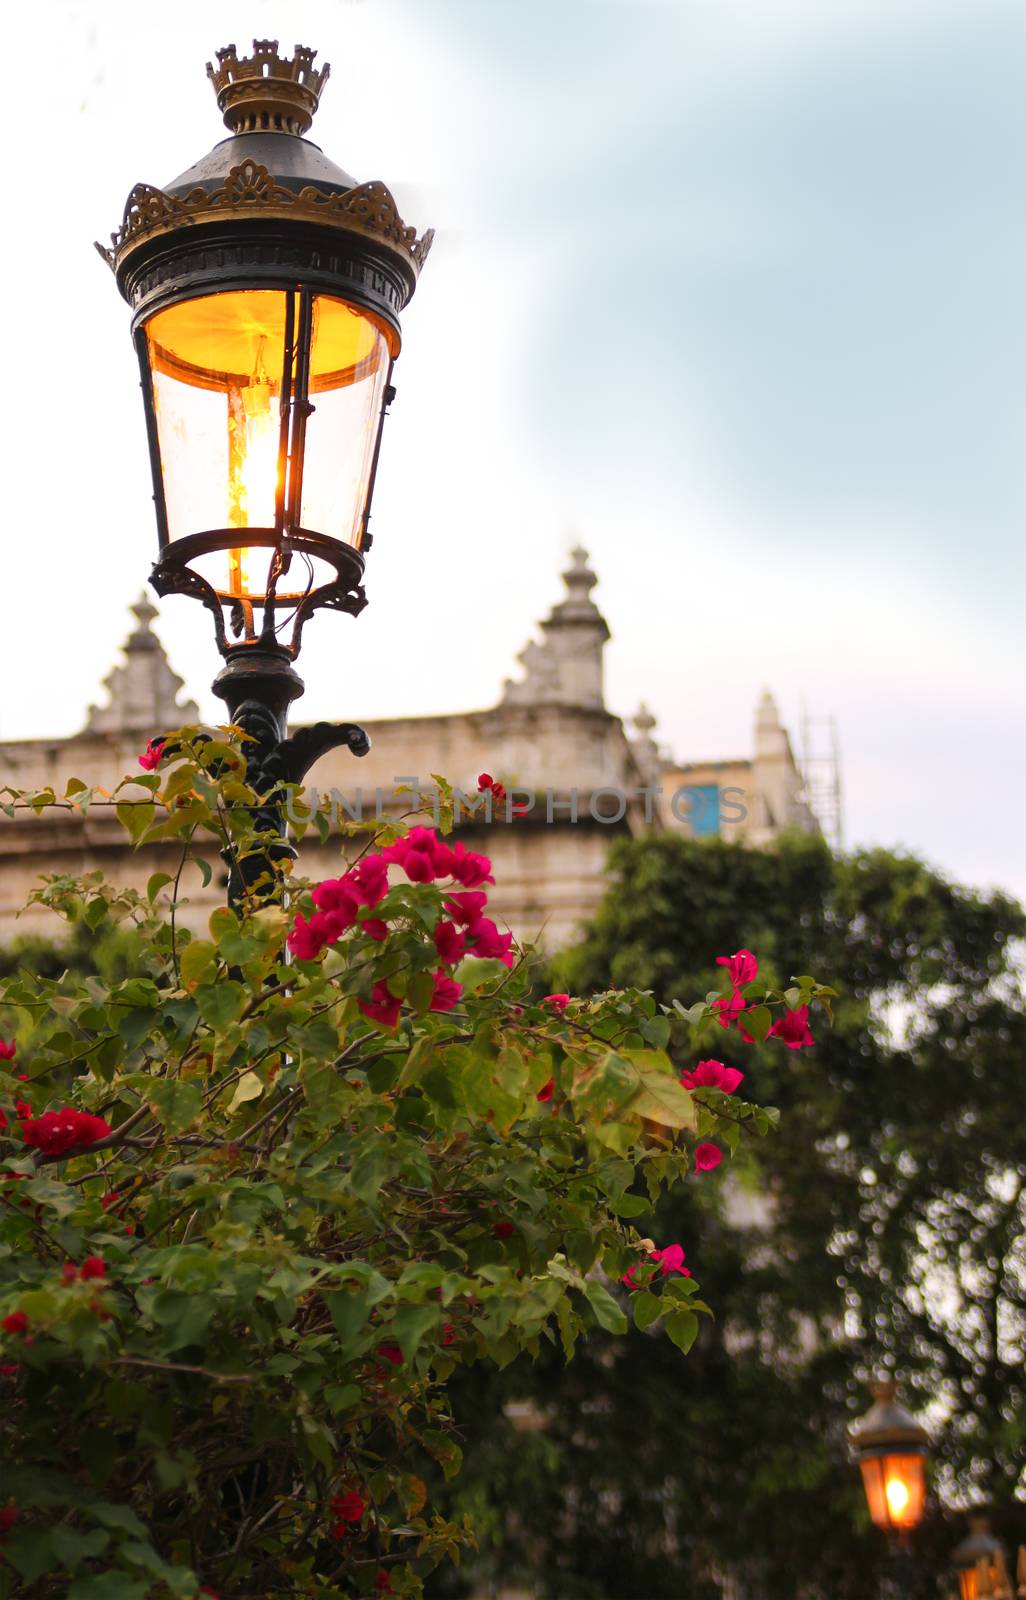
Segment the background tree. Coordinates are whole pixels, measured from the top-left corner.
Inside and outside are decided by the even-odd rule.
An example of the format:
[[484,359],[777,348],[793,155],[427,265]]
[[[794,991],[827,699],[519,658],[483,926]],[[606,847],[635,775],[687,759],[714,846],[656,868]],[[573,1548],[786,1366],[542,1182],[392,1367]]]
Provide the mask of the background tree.
[[[990,1499],[1010,1540],[1026,1537],[1021,1497],[1026,1486],[1024,1187],[1026,1180],[1026,1027],[1018,962],[1026,919],[1008,897],[960,889],[911,857],[876,851],[837,858],[817,839],[791,838],[768,850],[655,836],[618,845],[612,856],[615,879],[586,942],[559,961],[557,981],[585,993],[623,982],[670,996],[705,992],[718,981],[708,951],[756,950],[762,976],[775,985],[810,970],[828,970],[841,992],[830,1031],[816,1027],[815,1049],[791,1052],[743,1042],[736,1030],[707,1029],[699,1050],[745,1070],[743,1092],[782,1109],[779,1136],[740,1150],[727,1177],[712,1173],[637,1221],[638,1228],[683,1240],[717,1312],[681,1371],[642,1333],[618,1348],[591,1336],[568,1371],[512,1368],[497,1381],[474,1373],[456,1403],[466,1434],[467,1470],[459,1489],[491,1533],[493,1571],[526,1578],[540,1596],[693,1600],[720,1593],[723,1573],[736,1574],[745,1600],[865,1600],[882,1545],[868,1523],[844,1431],[868,1402],[865,1378],[891,1368],[906,1380],[908,1400],[936,1416],[940,1483],[949,1495]],[[528,1395],[549,1419],[545,1430],[517,1436],[501,1407]],[[923,1537],[940,1571],[961,1528],[936,1516]]]

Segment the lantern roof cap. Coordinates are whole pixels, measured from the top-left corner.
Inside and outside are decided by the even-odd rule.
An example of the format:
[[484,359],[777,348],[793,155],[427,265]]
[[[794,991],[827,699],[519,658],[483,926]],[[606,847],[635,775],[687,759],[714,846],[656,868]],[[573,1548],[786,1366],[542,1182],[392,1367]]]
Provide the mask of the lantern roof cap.
[[897,1399],[898,1384],[892,1380],[873,1383],[874,1405],[850,1430],[853,1445],[858,1452],[869,1454],[894,1451],[899,1453],[924,1454],[929,1441],[928,1432]]
[[278,40],[255,40],[252,55],[239,58],[234,42],[217,51],[217,69],[208,61],[207,73],[215,89],[218,106],[227,127],[236,134],[264,131],[281,134],[301,135],[309,129],[319,104],[320,93],[330,74],[330,63],[315,69],[313,65],[317,50],[296,44],[291,61],[280,56]]

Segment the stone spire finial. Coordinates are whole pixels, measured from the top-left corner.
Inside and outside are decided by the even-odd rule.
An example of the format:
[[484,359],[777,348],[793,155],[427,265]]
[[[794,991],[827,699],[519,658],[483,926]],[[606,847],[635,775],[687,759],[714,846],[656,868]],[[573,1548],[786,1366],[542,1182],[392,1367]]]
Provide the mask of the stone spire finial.
[[199,708],[190,699],[179,705],[177,698],[184,682],[171,668],[160,641],[152,631],[151,624],[159,613],[144,592],[131,608],[137,624],[124,645],[125,662],[115,666],[103,683],[109,692],[109,704],[104,707],[90,706],[85,732],[103,734],[129,732],[156,736],[162,731],[200,720]]
[[562,704],[604,709],[602,674],[602,650],[610,636],[608,626],[589,594],[598,580],[588,565],[588,553],[580,545],[570,552],[571,566],[563,574],[567,597],[555,606],[542,624],[543,643],[529,645],[520,658],[526,669],[526,677],[520,684],[506,681],[504,702],[520,704]]
[[630,722],[638,734],[631,742],[636,761],[646,780],[651,781],[657,777],[662,767],[662,759],[657,742],[652,735],[658,721],[643,701]]

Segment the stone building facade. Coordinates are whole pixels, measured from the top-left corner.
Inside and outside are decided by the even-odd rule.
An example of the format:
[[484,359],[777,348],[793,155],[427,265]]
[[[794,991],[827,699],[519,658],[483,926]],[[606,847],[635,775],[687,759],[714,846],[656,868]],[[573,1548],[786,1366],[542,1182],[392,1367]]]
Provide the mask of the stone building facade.
[[[396,785],[437,772],[468,793],[483,770],[502,780],[528,812],[512,821],[464,818],[459,830],[469,845],[486,846],[495,866],[494,912],[520,935],[554,948],[569,941],[594,912],[605,888],[605,854],[613,836],[652,829],[765,843],[786,828],[816,829],[787,733],[768,690],[757,704],[752,753],[733,761],[678,763],[654,739],[655,718],[642,706],[628,726],[605,706],[602,657],[610,631],[591,594],[596,582],[585,552],[577,548],[564,575],[566,591],[519,658],[523,675],[506,681],[497,705],[477,712],[366,722],[372,752],[359,763],[344,749],[322,758],[307,781],[323,795],[335,793],[345,815],[397,814],[411,805]],[[107,788],[137,769],[137,755],[151,737],[200,719],[196,704],[178,699],[182,686],[151,627],[157,612],[144,596],[132,609],[137,623],[106,683],[107,704],[90,708],[83,731],[68,739],[0,742],[0,787],[62,789],[70,776]],[[111,812],[99,807],[84,817],[63,810],[0,819],[0,942],[23,932],[53,932],[52,916],[36,909],[15,917],[42,874],[103,870],[116,881],[144,886],[151,873],[167,868],[168,846],[132,851]],[[208,888],[194,887],[187,917],[198,928],[223,896],[224,877],[217,862]],[[303,844],[300,869],[318,877],[338,870],[337,842]]]

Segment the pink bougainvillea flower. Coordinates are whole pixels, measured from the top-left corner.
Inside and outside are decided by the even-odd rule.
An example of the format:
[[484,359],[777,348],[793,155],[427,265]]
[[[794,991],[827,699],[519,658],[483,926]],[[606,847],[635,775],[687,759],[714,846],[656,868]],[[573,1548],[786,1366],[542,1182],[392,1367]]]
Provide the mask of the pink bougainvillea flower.
[[755,1042],[739,1019],[746,1009],[744,998],[736,988],[729,997],[721,997],[713,1002],[712,1009],[719,1013],[718,1020],[721,1027],[728,1028],[736,1022],[741,1038],[748,1042]]
[[697,1145],[695,1152],[695,1168],[699,1172],[715,1170],[721,1163],[723,1158],[722,1152],[717,1145],[709,1142],[702,1142]]
[[446,897],[444,904],[449,916],[460,925],[469,926],[481,919],[487,900],[487,894],[478,891],[452,893]]
[[691,1273],[685,1264],[685,1253],[683,1248],[678,1242],[663,1249],[657,1249],[651,1252],[650,1259],[657,1264],[660,1272],[665,1276],[676,1274],[690,1277]]
[[331,1497],[330,1508],[338,1520],[348,1523],[355,1523],[362,1520],[366,1507],[366,1503],[363,1497],[356,1491],[350,1491],[343,1495]]
[[24,1100],[19,1098],[15,1102],[15,1109],[18,1119],[30,1118],[33,1113],[31,1105]]
[[376,918],[365,918],[359,924],[360,930],[378,942],[383,942],[389,935],[389,926],[384,920]]
[[434,932],[434,942],[440,959],[447,964],[454,965],[461,960],[466,950],[466,936],[452,921],[442,920],[437,923]]
[[138,765],[145,770],[152,771],[156,769],[160,762],[164,750],[165,740],[149,740],[145,752],[138,757]]
[[565,1012],[570,1002],[570,996],[567,994],[550,994],[543,999],[542,1005],[560,1014]]
[[0,1319],[0,1326],[6,1332],[12,1335],[24,1335],[29,1329],[29,1320],[26,1314],[21,1310],[17,1310]]
[[797,1050],[814,1044],[814,1040],[808,1025],[808,1006],[802,1006],[792,1011],[788,1011],[772,1025],[766,1037],[775,1037],[780,1039],[788,1049]]
[[325,947],[320,929],[316,926],[317,914],[309,921],[299,912],[296,917],[294,926],[286,941],[288,949],[297,960],[312,961],[317,959]]
[[8,1532],[15,1524],[19,1515],[19,1507],[12,1505],[0,1509],[0,1538]]
[[9,1123],[5,1112],[0,1107],[0,1132],[8,1131]]
[[118,1191],[111,1191],[101,1197],[101,1206],[104,1211],[108,1210],[110,1207],[116,1203],[120,1196]]
[[208,1597],[208,1600],[222,1600],[219,1594],[208,1587],[205,1586],[200,1588],[200,1595]]
[[0,1038],[0,1060],[5,1061],[9,1061],[14,1059],[16,1054],[16,1043],[14,1039],[6,1040]]
[[375,1354],[382,1360],[391,1365],[398,1366],[404,1364],[404,1357],[399,1346],[394,1343],[383,1343],[376,1348]]
[[26,1120],[20,1124],[23,1141],[45,1154],[60,1156],[80,1148],[92,1146],[109,1135],[113,1131],[102,1118],[69,1108],[63,1108],[58,1111],[47,1112],[38,1118]]
[[451,851],[452,859],[450,875],[467,889],[475,889],[486,883],[494,883],[490,859],[482,854],[466,850],[459,840]]
[[543,1103],[547,1103],[552,1099],[555,1088],[554,1078],[550,1078],[536,1094],[536,1100]]
[[351,923],[355,921],[358,904],[363,903],[345,878],[323,880],[312,889],[312,900],[320,912],[339,913]]
[[457,1335],[455,1326],[451,1323],[446,1322],[443,1326],[442,1333],[442,1341],[443,1347],[451,1347],[456,1341]]
[[481,773],[478,778],[478,791],[483,794],[490,792],[496,802],[500,804],[506,800],[506,790],[502,783],[494,779],[487,773]]
[[349,872],[343,880],[360,903],[372,906],[377,904],[388,891],[388,865],[382,855],[370,855],[360,862]]
[[753,953],[746,949],[741,949],[731,956],[718,956],[715,963],[727,968],[732,987],[737,988],[754,980],[758,971],[758,962]]
[[393,1590],[391,1579],[386,1569],[380,1568],[375,1572],[374,1584],[375,1588],[379,1593],[386,1594],[391,1594]]
[[99,1256],[90,1256],[83,1261],[79,1275],[84,1280],[104,1278],[106,1273],[106,1262]]
[[493,1223],[492,1228],[493,1234],[500,1239],[506,1239],[512,1236],[515,1231],[515,1227],[513,1223],[507,1220],[500,1220]]
[[386,981],[382,979],[374,984],[371,1001],[358,1000],[359,1009],[365,1016],[388,1027],[393,1027],[397,1024],[402,1004],[401,998],[392,995]]
[[496,924],[491,919],[481,916],[469,924],[466,934],[472,945],[474,955],[485,958],[497,958],[510,968],[513,964],[513,957],[510,951],[513,938],[512,933],[500,934]]
[[441,971],[437,971],[432,975],[434,989],[429,1008],[432,1012],[444,1012],[452,1010],[458,1003],[463,993],[462,986]]
[[718,1061],[709,1059],[699,1062],[693,1070],[682,1073],[680,1081],[689,1090],[707,1087],[718,1089],[728,1094],[732,1094],[743,1080],[744,1074],[737,1069],[729,1067]]

